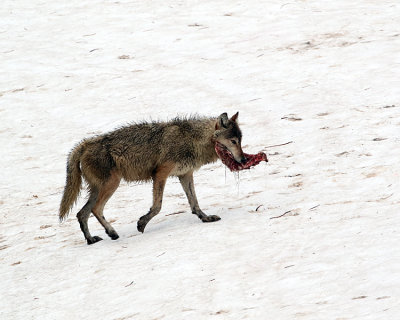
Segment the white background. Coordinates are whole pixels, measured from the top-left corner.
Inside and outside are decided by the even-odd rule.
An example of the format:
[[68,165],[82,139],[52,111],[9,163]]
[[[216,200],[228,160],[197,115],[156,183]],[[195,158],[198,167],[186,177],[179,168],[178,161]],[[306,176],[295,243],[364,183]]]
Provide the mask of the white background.
[[[0,169],[0,319],[311,319],[398,319],[400,312],[399,190],[400,154],[400,4],[396,1],[197,1],[3,0],[0,9]],[[136,222],[151,206],[151,184],[122,184],[104,210],[121,238],[112,242],[94,217],[90,219],[91,232],[105,240],[88,247],[74,215],[85,202],[85,191],[65,223],[58,224],[58,207],[64,185],[66,156],[72,147],[84,137],[102,133],[130,122],[150,119],[168,120],[180,114],[216,116],[225,111],[230,115],[237,111],[243,134],[245,153],[267,152],[270,161],[234,177],[220,162],[204,167],[194,175],[200,205],[206,213],[221,215],[222,221],[205,225],[192,214],[177,178],[167,181],[162,212],[149,223],[143,236],[136,229]],[[279,147],[265,148],[290,141],[294,143]]]

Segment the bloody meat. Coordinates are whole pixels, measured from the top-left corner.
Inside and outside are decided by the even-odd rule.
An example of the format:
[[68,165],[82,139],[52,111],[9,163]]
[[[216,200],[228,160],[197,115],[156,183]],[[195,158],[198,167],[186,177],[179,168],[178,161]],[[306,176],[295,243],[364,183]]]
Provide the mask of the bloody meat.
[[215,149],[218,156],[225,165],[232,171],[240,171],[245,169],[249,169],[254,166],[258,165],[262,161],[268,161],[266,154],[260,151],[258,154],[249,154],[243,153],[246,159],[246,163],[240,163],[235,160],[231,152],[226,149],[223,145],[217,142],[215,145]]

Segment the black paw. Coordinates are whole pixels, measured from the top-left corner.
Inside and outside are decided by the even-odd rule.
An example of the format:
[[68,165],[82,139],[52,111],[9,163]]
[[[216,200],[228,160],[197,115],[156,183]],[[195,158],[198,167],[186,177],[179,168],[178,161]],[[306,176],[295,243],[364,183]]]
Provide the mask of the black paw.
[[106,232],[111,239],[114,240],[115,240],[119,238],[119,236],[115,230],[113,230],[109,232],[106,230]]
[[95,236],[87,239],[87,244],[90,245],[100,241],[103,240],[102,238],[98,236]]
[[148,222],[149,221],[144,220],[146,219],[140,218],[137,224],[137,230],[142,233],[143,233],[146,226]]
[[201,219],[203,223],[204,222],[212,222],[217,221],[221,219],[219,216],[215,215],[211,215],[207,216]]

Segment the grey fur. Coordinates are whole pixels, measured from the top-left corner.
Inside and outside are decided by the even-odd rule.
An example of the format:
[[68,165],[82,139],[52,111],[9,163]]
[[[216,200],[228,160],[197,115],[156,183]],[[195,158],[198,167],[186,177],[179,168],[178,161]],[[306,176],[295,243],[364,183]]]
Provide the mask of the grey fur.
[[90,244],[103,240],[99,237],[90,235],[87,223],[89,215],[93,213],[112,239],[117,239],[118,235],[103,215],[103,210],[106,203],[118,187],[121,179],[128,181],[153,181],[153,204],[148,214],[141,217],[138,222],[138,230],[143,233],[147,224],[161,209],[163,192],[166,180],[170,176],[178,176],[187,197],[193,214],[197,215],[203,222],[210,222],[219,220],[219,216],[209,216],[202,212],[198,204],[194,188],[193,172],[206,164],[216,161],[218,157],[214,148],[217,141],[225,146],[233,155],[238,162],[243,161],[244,157],[241,147],[241,132],[237,123],[238,112],[230,120],[225,112],[217,118],[176,118],[168,122],[146,122],[129,125],[99,136],[85,139],[74,148],[68,156],[66,184],[60,206],[59,217],[61,221],[65,219],[79,195],[81,185],[82,175],[88,185],[89,199],[83,208],[78,212],[77,217],[86,240]]

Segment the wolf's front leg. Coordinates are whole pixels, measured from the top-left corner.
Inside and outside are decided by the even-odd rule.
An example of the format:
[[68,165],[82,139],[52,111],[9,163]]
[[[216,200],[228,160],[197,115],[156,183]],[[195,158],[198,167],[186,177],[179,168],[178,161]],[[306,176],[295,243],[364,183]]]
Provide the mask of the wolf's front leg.
[[201,210],[199,206],[194,187],[193,172],[189,172],[184,175],[180,176],[179,175],[180,182],[185,192],[188,199],[188,201],[191,207],[192,213],[197,215],[202,221],[203,222],[212,222],[217,221],[221,219],[219,216],[215,215],[207,215],[203,212]]
[[146,226],[150,220],[160,212],[162,204],[162,201],[165,184],[170,172],[174,169],[174,164],[167,163],[167,164],[162,165],[157,168],[155,173],[153,176],[153,204],[148,214],[145,215],[140,218],[137,224],[137,230],[143,233]]

